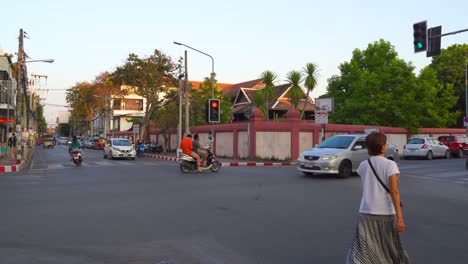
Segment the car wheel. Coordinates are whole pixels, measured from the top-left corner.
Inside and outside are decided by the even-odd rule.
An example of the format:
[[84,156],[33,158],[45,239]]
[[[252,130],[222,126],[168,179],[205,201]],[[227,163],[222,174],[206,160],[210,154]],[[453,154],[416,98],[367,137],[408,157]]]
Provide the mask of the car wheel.
[[464,156],[463,149],[460,149],[457,154],[458,159],[459,158],[463,158]]
[[304,172],[302,173],[306,176],[313,176],[313,173],[308,172]]
[[346,160],[343,160],[339,166],[339,177],[342,178],[347,178],[351,176],[352,172],[352,165],[350,161]]
[[432,160],[433,158],[433,156],[432,151],[428,151],[428,153],[426,155],[426,159],[428,160]]
[[450,156],[450,151],[447,150],[445,154],[445,158],[444,156],[445,159],[449,159],[451,155]]

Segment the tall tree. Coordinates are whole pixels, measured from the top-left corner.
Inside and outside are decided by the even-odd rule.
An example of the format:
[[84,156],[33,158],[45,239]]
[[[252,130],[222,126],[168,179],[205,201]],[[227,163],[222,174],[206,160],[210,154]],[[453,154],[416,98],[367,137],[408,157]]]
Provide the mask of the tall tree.
[[303,97],[304,93],[300,85],[303,79],[303,76],[301,72],[292,70],[294,71],[292,71],[288,72],[286,77],[287,81],[291,87],[288,93],[288,95],[290,102],[295,106],[293,107],[297,109],[297,107],[300,101]]
[[47,125],[46,120],[44,114],[44,108],[42,104],[38,104],[36,111],[38,120],[38,131],[40,135],[47,131]]
[[[203,83],[198,86],[200,87],[191,87],[190,102],[190,125],[193,126],[202,125],[206,125],[206,106],[208,101],[211,97],[211,79],[206,77]],[[221,112],[220,118],[221,124],[229,123],[232,117],[231,108],[231,100],[229,96],[225,95],[223,91],[219,89],[217,85],[215,79],[215,85],[214,90],[215,94],[215,98],[220,100],[220,107]]]
[[262,81],[264,86],[261,90],[261,94],[262,94],[265,101],[266,115],[266,120],[269,120],[269,106],[270,102],[274,99],[275,93],[275,82],[277,78],[277,74],[271,71],[267,70],[262,73],[260,77]]
[[162,135],[165,143],[163,147],[165,152],[168,148],[169,139],[168,141],[169,130],[178,126],[178,119],[173,117],[178,116],[178,107],[179,103],[177,99],[179,97],[177,96],[178,90],[172,89],[168,91],[166,104],[162,107],[158,108],[153,114],[151,118],[155,125],[155,127],[159,128]]
[[300,117],[301,120],[304,116],[304,115],[309,98],[310,94],[316,86],[318,78],[318,68],[316,64],[312,63],[307,63],[303,70],[306,76],[305,78],[304,85],[307,89],[307,93],[306,94],[303,108]]
[[165,102],[165,95],[170,87],[176,87],[176,80],[175,76],[178,66],[173,62],[171,58],[160,51],[156,49],[152,55],[142,58],[133,53],[129,54],[126,62],[121,66],[117,67],[113,75],[115,83],[120,84],[124,84],[135,88],[136,93],[146,99],[145,114],[143,120],[143,126],[140,130],[140,138],[142,134],[146,138],[148,138],[147,132],[151,115],[156,110]]
[[444,87],[448,87],[453,86],[454,92],[457,99],[456,105],[451,108],[452,112],[458,112],[459,116],[456,118],[457,122],[454,126],[463,127],[463,116],[468,116],[465,112],[466,103],[465,82],[465,74],[466,60],[468,60],[468,44],[455,44],[445,49],[441,49],[441,54],[432,58],[432,61],[429,67],[436,71],[439,82],[441,82]]
[[[414,67],[400,58],[392,45],[386,41],[382,40],[369,44],[366,50],[354,50],[352,58],[349,62],[342,63],[339,67],[341,75],[329,78],[326,97],[335,97],[335,111],[330,117],[331,121],[337,123],[359,124],[364,125],[382,125],[408,128],[412,132],[416,132],[418,128],[427,126],[440,127],[445,127],[453,121],[447,107],[455,103],[449,91],[441,91],[440,85],[434,77],[434,71],[422,71],[418,78],[413,72]],[[450,119],[438,118],[437,116],[445,117]]]

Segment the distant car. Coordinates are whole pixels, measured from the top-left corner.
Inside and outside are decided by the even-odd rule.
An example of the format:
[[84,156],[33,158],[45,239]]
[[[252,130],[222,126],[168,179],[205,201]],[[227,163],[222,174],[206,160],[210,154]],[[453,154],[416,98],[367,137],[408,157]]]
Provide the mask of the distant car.
[[446,159],[450,158],[450,151],[448,147],[440,142],[439,140],[431,137],[418,137],[416,138],[412,138],[408,140],[407,144],[404,145],[403,152],[403,158],[407,159],[410,157],[415,157],[424,158],[431,161],[435,157],[441,157]]
[[438,139],[439,141],[448,147],[452,155],[455,157],[461,158],[464,157],[464,153],[468,153],[468,138],[465,136],[445,135],[447,136],[439,136]]
[[83,141],[83,147],[88,148],[92,148],[94,147],[94,143],[92,138],[84,138]]
[[128,158],[135,159],[136,155],[136,151],[133,145],[128,139],[120,138],[111,138],[108,142],[104,147],[104,158],[108,158],[112,159],[117,158]]
[[[297,160],[297,169],[307,175],[320,174],[337,174],[343,178],[349,177],[352,173],[356,171],[361,162],[369,158],[369,156],[365,139],[367,135],[336,135],[327,139],[312,149],[304,151]],[[398,160],[398,152],[394,145],[387,144],[387,150],[385,157],[392,160]]]
[[67,137],[59,137],[57,141],[58,146],[59,145],[63,145],[61,144],[66,145],[67,145],[69,141]]

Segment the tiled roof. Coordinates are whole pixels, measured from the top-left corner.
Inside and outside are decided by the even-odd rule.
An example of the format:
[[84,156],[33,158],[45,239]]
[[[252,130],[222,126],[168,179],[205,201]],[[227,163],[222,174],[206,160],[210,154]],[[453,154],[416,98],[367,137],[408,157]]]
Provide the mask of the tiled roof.
[[[261,84],[261,79],[254,79],[256,80],[252,80],[240,83],[234,84],[220,83],[216,83],[216,86],[221,90],[227,95],[230,97],[236,97],[241,87],[242,88],[255,88],[260,86]],[[190,81],[188,82],[192,84],[193,89],[198,89],[199,87],[203,82],[197,81]]]

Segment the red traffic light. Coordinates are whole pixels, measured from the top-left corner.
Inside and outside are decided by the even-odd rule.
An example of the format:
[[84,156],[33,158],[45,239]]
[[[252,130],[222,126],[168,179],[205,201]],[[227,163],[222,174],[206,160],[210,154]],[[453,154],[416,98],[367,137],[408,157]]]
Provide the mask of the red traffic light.
[[216,107],[218,106],[218,102],[216,101],[212,101],[211,103],[211,107],[217,108]]

